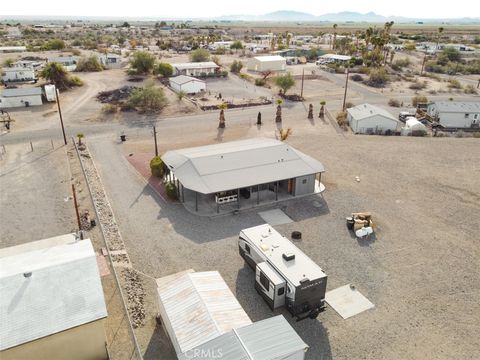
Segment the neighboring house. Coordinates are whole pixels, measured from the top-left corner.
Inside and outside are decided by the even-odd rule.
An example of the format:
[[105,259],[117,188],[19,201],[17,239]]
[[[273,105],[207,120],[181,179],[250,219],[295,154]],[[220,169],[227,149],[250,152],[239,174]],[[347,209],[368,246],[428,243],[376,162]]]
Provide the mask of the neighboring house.
[[157,287],[159,303],[159,311],[164,329],[171,341],[179,360],[184,360],[198,358],[232,360],[303,360],[309,347],[300,337],[282,315],[253,323],[243,309],[221,276],[217,271],[199,272],[190,271],[171,275],[165,278],[157,279]]
[[45,60],[18,60],[13,64],[15,68],[16,67],[32,68],[37,71],[38,70],[45,65]]
[[427,113],[437,121],[441,125],[446,128],[458,128],[467,129],[469,128],[478,129],[480,124],[480,102],[466,102],[444,101],[439,101],[428,104]]
[[202,80],[193,77],[182,75],[177,76],[169,78],[170,86],[174,91],[179,92],[183,91],[188,94],[195,94],[206,90],[206,82]]
[[104,323],[107,313],[95,252],[90,240],[80,240],[74,233],[63,236],[32,242],[12,247],[0,249],[0,356],[1,360],[36,359],[102,360],[108,359]]
[[71,72],[76,70],[76,67],[79,60],[79,57],[75,56],[66,56],[64,57],[56,57],[48,58],[48,63],[54,62],[62,64],[67,71]]
[[0,49],[0,53],[7,53],[20,52],[24,52],[27,50],[25,46],[1,46]]
[[219,68],[219,66],[213,62],[192,62],[188,63],[179,63],[171,64],[174,69],[174,75],[182,75],[195,76],[193,77],[200,76],[206,76],[215,74]]
[[220,48],[229,49],[234,42],[232,41],[216,41],[218,42],[213,42],[213,43],[208,45],[208,49],[214,51],[220,49]]
[[7,67],[3,68],[2,75],[2,80],[4,83],[15,82],[23,82],[32,81],[36,80],[35,75],[35,71],[33,67]]
[[395,132],[401,124],[394,116],[387,111],[374,105],[367,104],[363,104],[347,109],[347,119],[352,130],[356,134],[384,134],[387,132]]
[[234,211],[243,207],[250,208],[263,203],[268,203],[321,192],[324,188],[320,181],[321,175],[325,170],[323,165],[317,160],[304,154],[285,143],[274,139],[256,138],[251,139],[177,150],[168,151],[161,157],[169,171],[175,178],[179,198],[186,207],[196,211],[206,212],[215,210],[219,212],[220,205],[227,205],[227,211]]
[[121,62],[122,58],[120,55],[114,54],[103,54],[98,56],[100,61],[102,65],[109,69],[118,69],[122,67],[122,66]]
[[352,56],[333,54],[324,54],[326,55],[319,56],[317,62],[316,60],[316,65],[326,64],[331,63],[345,63],[350,61]]
[[39,86],[34,88],[27,88],[5,89],[1,90],[0,95],[0,108],[5,108],[26,107],[40,105],[42,105],[42,90]]
[[284,57],[277,55],[273,56],[263,56],[253,57],[248,60],[247,64],[247,68],[249,71],[262,72],[266,71],[279,72],[286,70],[286,60]]

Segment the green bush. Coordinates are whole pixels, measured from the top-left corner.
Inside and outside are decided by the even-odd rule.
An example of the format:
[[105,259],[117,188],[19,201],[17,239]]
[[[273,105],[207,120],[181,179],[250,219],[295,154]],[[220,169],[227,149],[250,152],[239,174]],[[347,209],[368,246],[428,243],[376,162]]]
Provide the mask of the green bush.
[[243,67],[243,63],[240,61],[234,60],[230,67],[230,71],[237,74],[240,73],[240,72]]
[[200,48],[195,50],[190,54],[190,61],[193,62],[205,62],[209,60],[210,58],[210,54],[207,50]]
[[158,156],[156,156],[151,159],[150,164],[151,174],[156,177],[161,178],[163,177],[164,173],[164,163],[162,159]]
[[169,198],[173,200],[176,200],[177,198],[177,189],[176,185],[172,182],[168,182],[165,186],[166,193]]
[[255,79],[255,85],[258,86],[265,86],[266,84],[266,80],[262,79]]
[[454,79],[450,79],[448,82],[448,87],[454,89],[462,89],[462,85],[461,84],[458,80]]
[[353,74],[355,75],[351,75],[350,78],[352,80],[356,82],[360,82],[364,80],[362,76],[359,74]]
[[400,107],[400,103],[399,100],[394,99],[390,99],[388,102],[388,105],[392,107]]
[[366,82],[366,84],[372,87],[376,87],[379,88],[384,87],[389,80],[389,78],[387,72],[383,69],[372,69],[370,73],[369,79]]
[[153,71],[155,75],[160,75],[163,77],[169,77],[173,75],[173,72],[174,70],[172,65],[168,63],[160,62],[159,64],[155,66]]
[[98,59],[95,55],[93,55],[87,58],[81,58],[78,63],[75,71],[80,72],[98,72],[103,70],[103,66],[100,63]]
[[133,70],[138,74],[146,74],[150,73],[153,69],[155,64],[155,60],[156,60],[155,56],[145,51],[136,51],[132,56],[130,60],[130,65]]

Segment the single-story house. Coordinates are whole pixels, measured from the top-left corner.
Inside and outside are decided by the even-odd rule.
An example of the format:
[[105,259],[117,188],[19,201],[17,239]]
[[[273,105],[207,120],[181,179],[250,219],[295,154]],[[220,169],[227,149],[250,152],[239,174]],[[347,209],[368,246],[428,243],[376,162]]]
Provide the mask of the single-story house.
[[162,324],[175,350],[178,359],[182,360],[198,358],[210,359],[219,358],[226,360],[266,360],[281,359],[302,360],[308,347],[285,319],[282,315],[254,323],[252,322],[221,276],[217,271],[197,272],[189,271],[172,275],[156,280],[159,304],[159,313],[162,320]]
[[0,49],[0,53],[7,53],[20,52],[24,52],[27,50],[25,46],[1,46]]
[[28,107],[31,106],[42,105],[42,89],[39,87],[35,87],[33,88],[25,88],[5,89],[1,90],[0,95],[0,108]]
[[351,56],[335,54],[326,54],[319,56],[317,61],[316,62],[317,65],[332,63],[345,63],[351,60]]
[[325,168],[319,161],[295,149],[286,143],[277,140],[264,138],[250,139],[184,149],[168,151],[162,157],[167,169],[168,175],[176,181],[178,196],[187,208],[197,211],[207,212],[213,208],[218,214],[220,205],[234,205],[232,211],[257,205],[261,203],[268,203],[321,192],[324,188],[320,181]]
[[347,119],[352,130],[356,134],[384,134],[387,132],[396,132],[400,125],[400,121],[387,111],[379,107],[369,104],[362,104],[357,106],[347,109]]
[[206,90],[206,82],[202,80],[192,77],[184,75],[180,75],[178,76],[169,78],[170,87],[176,92],[180,92],[182,91],[188,94],[195,94]]
[[67,71],[75,71],[76,69],[77,64],[79,60],[79,57],[75,56],[64,56],[66,57],[60,56],[62,57],[54,57],[48,58],[48,63],[54,62],[62,64]]
[[405,126],[401,129],[401,135],[405,135],[426,134],[427,130],[426,126],[417,119],[414,117],[408,117],[405,122]]
[[478,129],[480,125],[480,101],[472,102],[440,101],[439,101],[428,104],[427,113],[437,121],[441,125],[446,128],[474,129]]
[[206,76],[210,75],[215,74],[219,67],[218,65],[213,62],[191,62],[189,63],[179,63],[171,64],[174,69],[174,75],[178,75],[199,76]]
[[262,72],[267,71],[278,72],[286,70],[286,60],[283,56],[275,55],[273,56],[259,56],[250,58],[247,63],[247,68],[249,71]]
[[6,83],[13,82],[18,82],[35,81],[35,71],[33,67],[7,67],[2,69],[2,82]]
[[113,54],[101,54],[103,55],[99,55],[99,59],[102,65],[109,69],[117,69],[121,68],[122,64],[121,63],[122,58],[121,55]]
[[97,258],[90,240],[80,240],[74,233],[12,247],[0,249],[0,287],[1,291],[0,302],[0,356],[1,360],[36,359],[58,359],[83,360],[87,359],[98,360],[108,359],[104,323],[107,313],[97,262]]

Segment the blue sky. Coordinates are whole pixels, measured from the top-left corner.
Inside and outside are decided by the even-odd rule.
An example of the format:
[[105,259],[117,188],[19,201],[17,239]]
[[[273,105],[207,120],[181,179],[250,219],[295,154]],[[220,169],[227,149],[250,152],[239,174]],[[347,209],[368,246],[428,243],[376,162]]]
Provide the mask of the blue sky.
[[480,3],[472,0],[456,0],[456,2],[407,0],[399,1],[359,0],[326,1],[304,0],[262,0],[242,0],[238,1],[220,0],[183,0],[179,2],[167,0],[143,0],[129,1],[121,0],[111,1],[85,0],[72,2],[63,0],[49,0],[45,2],[38,0],[29,0],[17,1],[1,0],[0,14],[11,15],[54,15],[87,16],[114,16],[145,17],[212,17],[224,15],[239,14],[257,15],[279,10],[292,10],[311,13],[317,15],[333,12],[352,11],[365,13],[372,11],[383,16],[397,16],[431,18],[480,17]]

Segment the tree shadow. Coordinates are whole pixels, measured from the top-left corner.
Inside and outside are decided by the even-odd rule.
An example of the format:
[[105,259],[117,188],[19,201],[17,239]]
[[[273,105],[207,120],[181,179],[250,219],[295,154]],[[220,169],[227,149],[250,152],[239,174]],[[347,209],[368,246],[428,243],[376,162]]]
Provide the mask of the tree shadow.
[[225,130],[225,128],[217,128],[217,134],[215,140],[219,142],[223,141],[223,137]]
[[166,359],[177,359],[176,354],[173,346],[171,342],[162,325],[157,321],[154,331],[145,351],[143,357],[146,360],[158,360],[159,358]]

